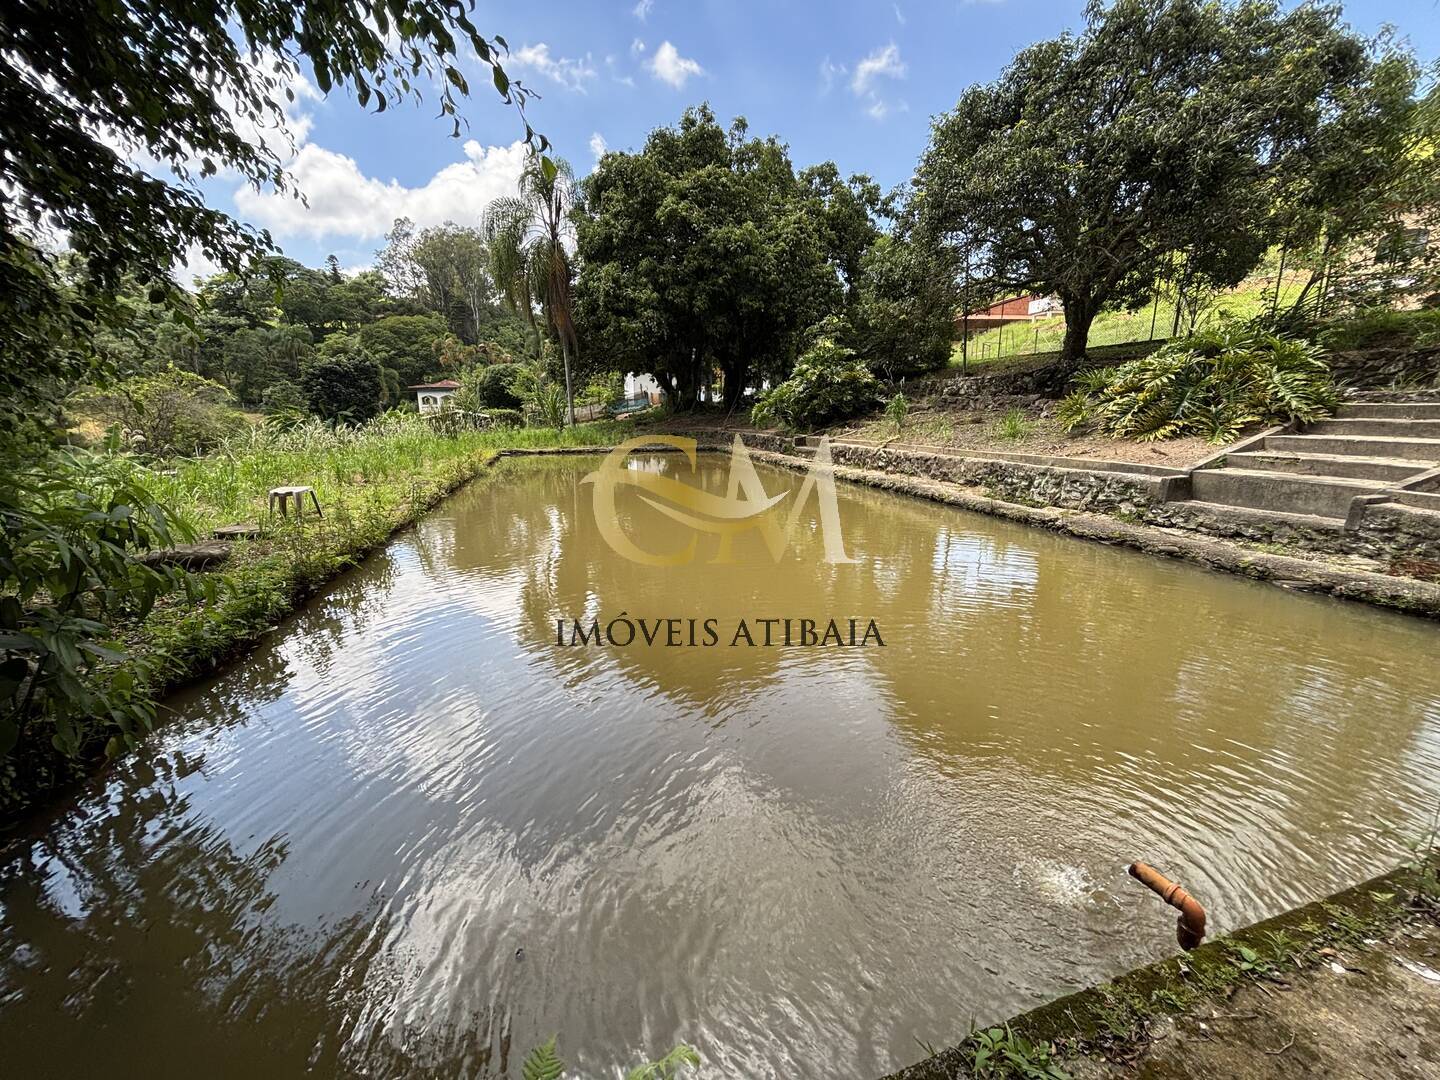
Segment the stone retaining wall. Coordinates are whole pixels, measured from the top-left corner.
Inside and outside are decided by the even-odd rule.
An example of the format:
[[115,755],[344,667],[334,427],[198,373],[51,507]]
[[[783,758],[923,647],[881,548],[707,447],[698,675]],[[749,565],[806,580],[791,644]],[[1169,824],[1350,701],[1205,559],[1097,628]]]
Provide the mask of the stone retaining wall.
[[1161,477],[1119,472],[1104,472],[1000,460],[838,443],[831,446],[832,461],[838,464],[977,487],[1009,502],[1133,514],[1160,501]]
[[[1161,501],[1164,476],[1080,468],[840,442],[830,444],[834,464],[983,488],[997,498],[1016,503],[1134,514]],[[740,431],[747,447],[787,455],[809,457],[795,447],[795,439],[773,433]],[[687,432],[706,448],[723,449],[729,446],[737,432],[712,430],[704,432]]]
[[[1440,561],[1440,513],[1393,503],[1370,503],[1350,525],[1289,521],[1235,507],[1220,508],[1183,499],[1189,477],[1178,471],[1170,476],[1122,472],[1118,464],[1105,469],[1061,464],[1065,459],[1003,460],[882,445],[832,442],[831,453],[834,464],[859,471],[947,483],[980,490],[993,499],[1024,506],[1101,512],[1159,527],[1183,530],[1218,538],[1276,545],[1304,552],[1380,559],[1409,558]],[[776,433],[709,429],[687,433],[708,449],[727,450],[738,432],[752,449],[806,461],[809,453],[796,447],[794,438]]]
[[1406,348],[1377,348],[1328,354],[1337,381],[1359,387],[1378,388],[1398,386],[1405,387],[1440,387],[1440,346]]
[[1357,528],[1351,531],[1353,550],[1378,556],[1399,556],[1440,561],[1440,513],[1412,508],[1397,503],[1380,503],[1367,506]]

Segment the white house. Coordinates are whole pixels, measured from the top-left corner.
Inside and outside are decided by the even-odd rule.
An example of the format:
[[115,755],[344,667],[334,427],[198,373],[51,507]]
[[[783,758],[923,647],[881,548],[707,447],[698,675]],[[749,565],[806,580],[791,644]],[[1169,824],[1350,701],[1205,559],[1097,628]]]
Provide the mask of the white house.
[[407,388],[416,393],[419,412],[423,414],[439,411],[444,405],[445,401],[460,389],[460,383],[453,380],[443,380],[436,383],[412,385]]
[[653,404],[659,404],[662,398],[662,391],[660,386],[653,376],[647,373],[628,373],[625,379],[625,397],[628,402],[643,398],[648,400]]

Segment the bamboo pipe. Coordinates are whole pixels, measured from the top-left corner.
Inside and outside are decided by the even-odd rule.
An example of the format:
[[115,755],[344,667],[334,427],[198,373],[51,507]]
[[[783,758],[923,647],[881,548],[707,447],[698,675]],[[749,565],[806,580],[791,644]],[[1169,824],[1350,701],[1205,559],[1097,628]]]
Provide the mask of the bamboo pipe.
[[1152,867],[1142,862],[1133,862],[1128,869],[1129,874],[1156,893],[1168,904],[1178,909],[1181,913],[1177,920],[1177,938],[1180,946],[1185,952],[1196,948],[1204,938],[1206,925],[1206,914],[1202,905],[1177,883],[1171,881]]

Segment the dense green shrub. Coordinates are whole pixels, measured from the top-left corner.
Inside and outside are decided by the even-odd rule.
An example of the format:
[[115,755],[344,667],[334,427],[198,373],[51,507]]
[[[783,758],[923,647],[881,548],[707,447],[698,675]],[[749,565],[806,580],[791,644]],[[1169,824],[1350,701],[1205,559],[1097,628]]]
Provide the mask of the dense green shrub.
[[913,241],[883,236],[865,256],[857,300],[848,316],[852,328],[845,338],[872,371],[887,382],[941,368],[948,364],[955,336],[954,312],[959,300],[952,275],[937,255]]
[[90,392],[77,398],[77,408],[108,424],[117,425],[127,442],[150,453],[191,455],[213,447],[246,426],[244,417],[232,407],[229,393],[222,385],[184,370],[169,368],[159,372],[130,378],[103,392]]
[[1075,391],[1060,404],[1056,417],[1068,431],[1092,425],[1113,436],[1148,441],[1195,434],[1221,444],[1233,440],[1245,425],[1257,422],[1313,421],[1329,414],[1339,402],[1329,367],[1316,345],[1263,332],[1248,324],[1233,324],[1203,331],[1170,343],[1151,354],[1119,365],[1085,371],[1074,380]]
[[519,409],[522,405],[521,398],[513,387],[522,365],[513,363],[497,363],[468,369],[460,378],[463,393],[466,399],[465,407],[486,410],[494,408]]
[[1440,345],[1440,309],[1399,310],[1384,307],[1362,309],[1346,317],[1322,324],[1317,335],[1318,342],[1328,351],[1343,351],[1382,347],[1408,348]]
[[827,337],[818,341],[797,360],[794,370],[788,379],[760,395],[752,410],[752,420],[758,425],[780,425],[793,430],[810,429],[867,411],[880,403],[881,387],[877,379],[852,352]]
[[380,411],[384,389],[380,368],[368,354],[358,351],[315,359],[305,370],[302,381],[308,405],[313,412],[327,420],[358,423],[368,420]]
[[485,410],[485,414],[489,416],[494,427],[515,428],[524,426],[522,410],[501,408],[490,408]]
[[107,454],[56,455],[39,467],[12,473],[0,487],[0,758],[9,753],[22,738],[72,755],[97,742],[112,754],[154,723],[155,705],[146,695],[155,658],[143,660],[125,652],[107,625],[117,619],[142,620],[161,594],[191,583],[191,578],[174,568],[148,565],[137,556],[189,536],[183,526],[138,483],[133,465]]
[[261,407],[263,412],[270,415],[303,412],[308,405],[304,389],[296,382],[289,380],[280,380],[266,387],[261,396]]
[[542,362],[538,361],[516,366],[517,372],[511,383],[513,391],[520,399],[527,424],[560,430],[564,426],[566,417],[566,404],[565,387]]
[[597,405],[612,406],[617,405],[624,399],[624,376],[617,371],[596,374],[591,377],[583,387],[579,389],[576,395],[577,405]]

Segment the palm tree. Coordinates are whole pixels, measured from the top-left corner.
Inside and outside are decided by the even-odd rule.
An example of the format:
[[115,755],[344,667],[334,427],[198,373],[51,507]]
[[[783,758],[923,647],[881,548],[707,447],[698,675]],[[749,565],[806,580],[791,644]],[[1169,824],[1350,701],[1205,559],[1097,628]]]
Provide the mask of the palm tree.
[[574,231],[570,216],[578,191],[571,167],[561,159],[553,163],[538,155],[530,155],[519,179],[517,196],[495,199],[486,209],[481,223],[489,251],[491,273],[508,307],[524,316],[538,336],[533,305],[539,299],[545,322],[559,340],[563,358],[568,422],[574,425],[574,403],[571,376],[571,355],[579,355],[570,293]]

